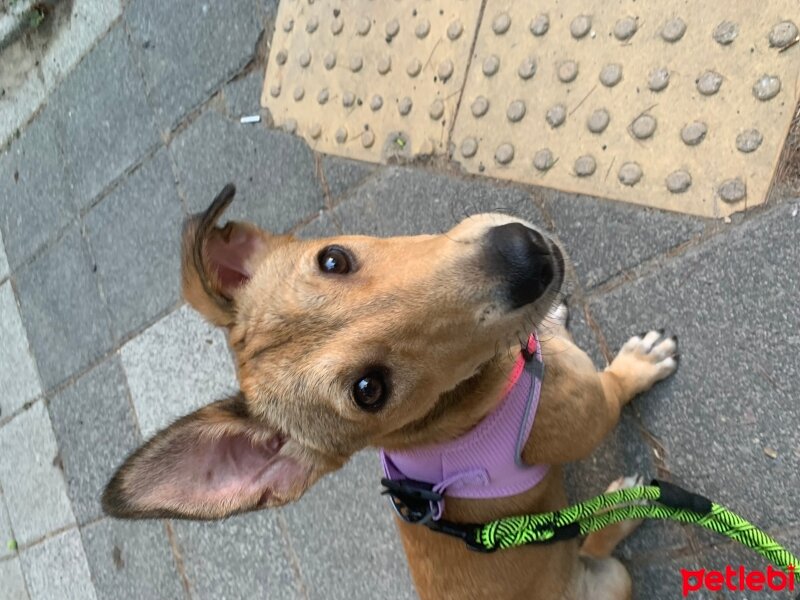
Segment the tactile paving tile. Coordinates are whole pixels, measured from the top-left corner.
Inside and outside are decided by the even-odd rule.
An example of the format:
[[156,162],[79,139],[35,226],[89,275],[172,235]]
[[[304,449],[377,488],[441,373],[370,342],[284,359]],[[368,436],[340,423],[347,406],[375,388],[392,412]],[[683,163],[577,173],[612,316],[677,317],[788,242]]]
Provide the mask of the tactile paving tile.
[[676,0],[545,0],[534,2],[487,1],[453,134],[453,156],[467,171],[704,216],[724,216],[765,201],[800,92],[800,44],[794,43],[800,18],[798,0],[715,2]]
[[450,0],[415,2],[352,0],[345,2],[327,2],[323,0],[281,0],[261,104],[269,109],[276,124],[305,138],[313,149],[373,162],[385,162],[394,156],[409,158],[414,156],[446,153],[480,12],[481,0]]

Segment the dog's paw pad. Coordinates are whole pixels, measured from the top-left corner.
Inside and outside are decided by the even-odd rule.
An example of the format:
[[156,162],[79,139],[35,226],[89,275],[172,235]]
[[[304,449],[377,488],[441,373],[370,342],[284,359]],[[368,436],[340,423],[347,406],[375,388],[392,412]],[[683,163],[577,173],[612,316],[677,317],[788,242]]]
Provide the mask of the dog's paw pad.
[[677,353],[678,345],[677,336],[666,337],[664,330],[653,330],[646,333],[631,337],[623,346],[617,356],[626,359],[632,359],[646,363],[653,371],[652,375],[655,381],[663,379],[674,373],[678,365],[678,358]]

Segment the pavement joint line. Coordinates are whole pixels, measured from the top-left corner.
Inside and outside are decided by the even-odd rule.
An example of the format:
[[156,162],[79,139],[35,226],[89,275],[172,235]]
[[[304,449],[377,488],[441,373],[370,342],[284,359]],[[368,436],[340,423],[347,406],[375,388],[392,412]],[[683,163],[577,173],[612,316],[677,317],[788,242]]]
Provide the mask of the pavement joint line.
[[185,570],[185,566],[182,553],[173,527],[169,520],[162,520],[167,541],[174,559],[177,572],[181,580],[182,588],[186,597],[192,599],[191,584]]
[[302,569],[299,557],[294,548],[289,532],[289,527],[282,513],[277,513],[276,523],[280,531],[284,547],[286,551],[295,580],[297,590],[305,600],[311,600],[302,574]]

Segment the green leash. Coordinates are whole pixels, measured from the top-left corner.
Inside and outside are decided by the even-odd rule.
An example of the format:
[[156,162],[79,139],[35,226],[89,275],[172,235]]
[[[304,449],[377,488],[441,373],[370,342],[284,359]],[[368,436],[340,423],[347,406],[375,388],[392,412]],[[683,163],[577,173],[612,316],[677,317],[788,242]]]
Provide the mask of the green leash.
[[667,520],[698,525],[738,542],[761,555],[773,564],[788,572],[791,566],[800,571],[800,560],[763,531],[726,508],[703,497],[666,482],[654,480],[651,485],[624,489],[600,495],[591,499],[554,512],[503,518],[484,524],[465,524],[431,520],[430,503],[440,500],[441,496],[424,484],[412,481],[394,482],[385,479],[381,481],[387,489],[384,493],[391,496],[399,515],[408,522],[424,524],[432,530],[461,538],[471,549],[487,552],[533,544],[545,544],[587,535],[623,520],[652,519]]

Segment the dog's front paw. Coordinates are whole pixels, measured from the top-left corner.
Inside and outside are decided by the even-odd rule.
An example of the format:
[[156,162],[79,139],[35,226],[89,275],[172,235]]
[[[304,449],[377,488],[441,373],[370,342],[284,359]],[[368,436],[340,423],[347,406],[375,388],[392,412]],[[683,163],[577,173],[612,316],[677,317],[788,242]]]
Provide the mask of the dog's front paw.
[[634,394],[640,393],[648,389],[657,382],[671,375],[677,370],[679,357],[677,353],[678,343],[676,336],[664,337],[664,330],[659,330],[632,337],[625,343],[610,365],[608,369],[624,380]]

